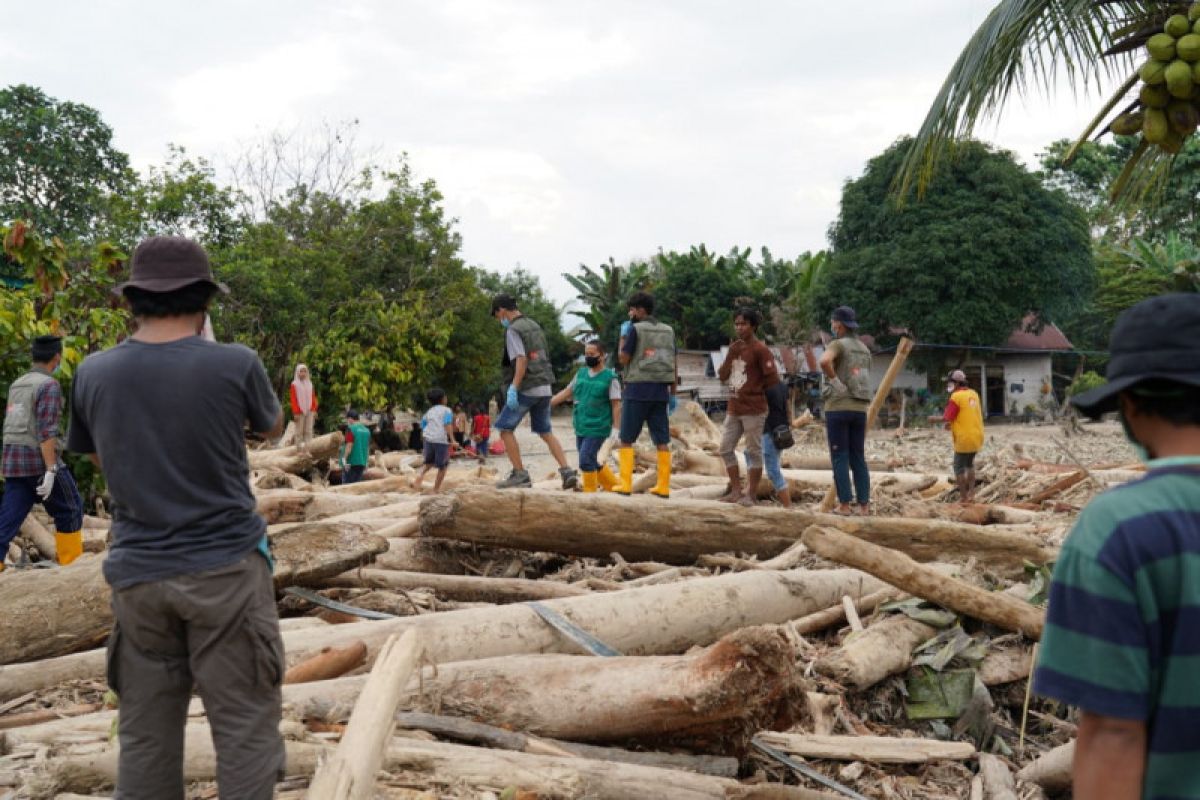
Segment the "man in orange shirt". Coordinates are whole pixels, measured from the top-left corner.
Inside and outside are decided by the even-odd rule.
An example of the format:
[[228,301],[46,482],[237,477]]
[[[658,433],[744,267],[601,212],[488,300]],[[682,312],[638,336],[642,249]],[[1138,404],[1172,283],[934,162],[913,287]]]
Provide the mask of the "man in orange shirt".
[[975,456],[982,448],[984,441],[984,429],[980,396],[968,384],[964,371],[955,369],[947,377],[950,396],[943,417],[930,417],[931,421],[944,421],[952,435],[955,454],[953,468],[962,503],[971,502],[975,488],[976,478],[974,464]]

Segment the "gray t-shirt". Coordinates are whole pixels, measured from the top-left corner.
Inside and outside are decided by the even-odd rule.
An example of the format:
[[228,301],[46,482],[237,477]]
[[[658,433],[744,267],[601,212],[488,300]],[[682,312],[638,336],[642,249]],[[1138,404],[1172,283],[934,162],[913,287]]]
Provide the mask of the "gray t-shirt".
[[86,357],[74,377],[68,448],[77,453],[98,453],[113,502],[112,544],[104,564],[105,579],[116,588],[222,567],[236,562],[259,546],[266,530],[249,485],[249,467],[243,432],[247,420],[254,431],[269,431],[274,425],[281,408],[256,352],[242,345],[210,343],[197,336],[156,345],[130,339],[108,350]]
[[[524,343],[519,334],[510,327],[506,333],[506,347],[509,360],[515,364],[517,357],[527,357]],[[544,385],[521,393],[531,397],[551,397],[553,393],[551,385]]]
[[449,444],[449,440],[445,426],[453,423],[453,411],[445,405],[435,405],[428,410],[421,420],[424,441],[435,444]]

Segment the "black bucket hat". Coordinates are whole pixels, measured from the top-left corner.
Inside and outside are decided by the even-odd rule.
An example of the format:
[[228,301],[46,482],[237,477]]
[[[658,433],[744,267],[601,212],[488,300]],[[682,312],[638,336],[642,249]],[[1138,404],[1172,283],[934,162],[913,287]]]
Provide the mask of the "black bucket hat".
[[1106,372],[1107,381],[1105,385],[1071,398],[1071,402],[1087,416],[1094,418],[1117,410],[1119,393],[1148,380],[1167,381],[1200,388],[1200,294],[1181,294],[1159,295],[1139,303],[1120,314],[1109,339],[1110,360]]
[[143,240],[136,248],[131,260],[130,280],[118,286],[115,291],[122,294],[126,288],[136,288],[151,292],[170,292],[195,283],[207,283],[222,293],[229,293],[228,287],[214,279],[207,254],[201,245],[187,238],[178,236],[155,236]]
[[832,316],[832,320],[840,323],[852,330],[859,327],[856,317],[856,313],[854,309],[848,306],[840,306],[833,311]]

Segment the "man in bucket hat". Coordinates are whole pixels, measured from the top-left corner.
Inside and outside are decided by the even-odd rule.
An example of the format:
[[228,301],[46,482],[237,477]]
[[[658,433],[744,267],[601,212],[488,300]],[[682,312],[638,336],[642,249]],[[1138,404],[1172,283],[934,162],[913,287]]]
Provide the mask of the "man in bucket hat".
[[89,454],[103,470],[113,501],[112,539],[103,572],[111,587],[115,623],[108,645],[108,682],[120,698],[117,797],[177,800],[184,798],[183,757],[184,731],[193,684],[203,700],[216,748],[220,797],[269,799],[285,764],[279,729],[284,662],[263,520],[250,490],[243,427],[274,437],[282,431],[282,413],[261,361],[249,347],[207,341],[200,335],[211,298],[228,289],[214,281],[204,248],[183,237],[153,237],[142,242],[133,253],[130,280],[118,287],[137,321],[137,333],[117,346],[86,358],[78,369],[73,386],[73,414],[68,439],[70,450]]
[[1200,644],[1200,420],[1200,294],[1174,294],[1148,299],[1121,314],[1112,332],[1106,385],[1071,400],[1088,417],[1117,411],[1129,440],[1147,464],[1147,476],[1098,496],[1084,509],[1064,544],[1054,572],[1034,687],[1038,693],[1081,708],[1073,765],[1074,795],[1080,798],[1196,797],[1200,736],[1195,718],[1200,696],[1194,665]]

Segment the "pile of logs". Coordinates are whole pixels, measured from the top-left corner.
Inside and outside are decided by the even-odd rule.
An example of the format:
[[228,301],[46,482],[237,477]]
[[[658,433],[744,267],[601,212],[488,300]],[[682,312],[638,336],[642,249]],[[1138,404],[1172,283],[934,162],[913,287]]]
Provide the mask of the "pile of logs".
[[[708,466],[702,415],[681,418],[673,448],[680,467],[672,500],[558,491],[556,482],[528,490],[494,491],[490,469],[452,467],[446,494],[422,497],[413,491],[411,457],[396,453],[377,460],[372,479],[346,487],[324,485],[322,474],[341,436],[318,437],[306,453],[292,448],[251,451],[252,482],[274,552],[288,670],[284,688],[288,775],[279,797],[363,798],[391,789],[389,797],[630,798],[1010,797],[1017,787],[1055,792],[1069,784],[1071,722],[1035,701],[1023,728],[1019,714],[1044,611],[1020,593],[1025,566],[1052,563],[1058,549],[1040,510],[972,522],[952,518],[846,517],[765,503],[749,509],[706,500],[721,485]],[[114,709],[104,706],[104,640],[113,621],[100,569],[108,520],[92,518],[89,553],[67,568],[10,570],[0,582],[0,737],[0,779],[31,797],[108,795],[115,779]],[[987,735],[966,724],[949,727],[904,718],[903,678],[923,669],[925,646],[948,629],[913,610],[912,597],[926,601],[990,647],[976,674]],[[215,781],[216,761],[200,699],[188,715],[186,775],[195,784]],[[819,501],[829,483],[818,463],[787,471],[797,496]],[[890,491],[917,498],[946,478],[897,471]],[[30,528],[27,545],[47,556],[54,539]]]

